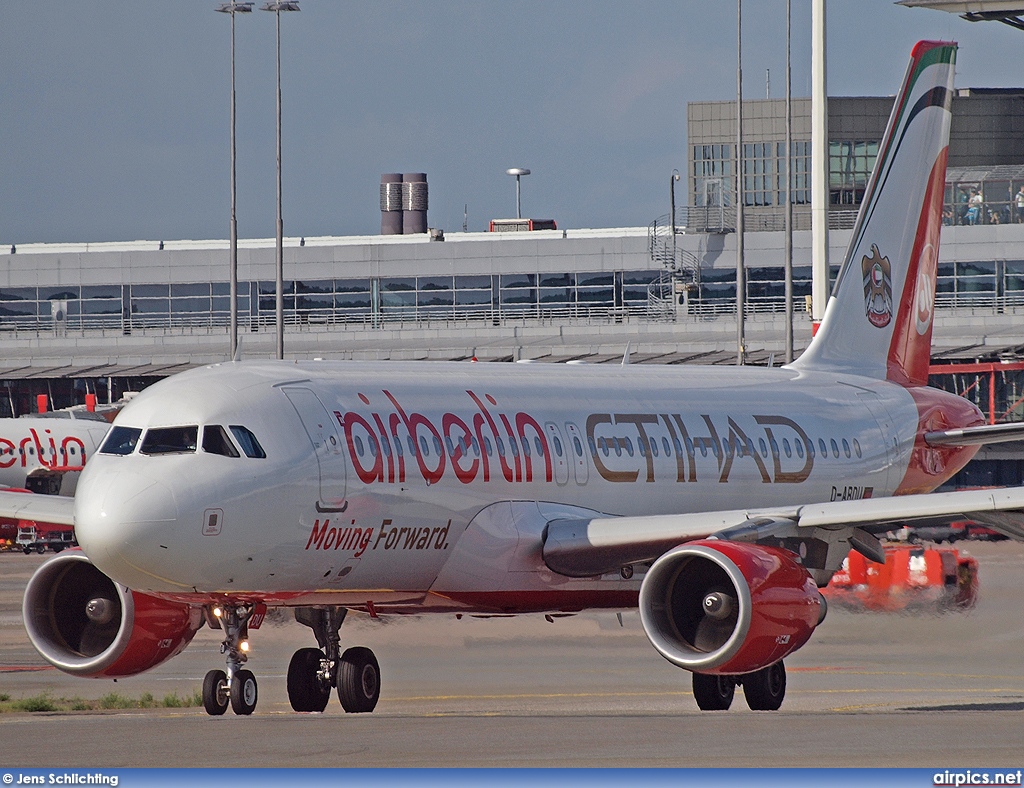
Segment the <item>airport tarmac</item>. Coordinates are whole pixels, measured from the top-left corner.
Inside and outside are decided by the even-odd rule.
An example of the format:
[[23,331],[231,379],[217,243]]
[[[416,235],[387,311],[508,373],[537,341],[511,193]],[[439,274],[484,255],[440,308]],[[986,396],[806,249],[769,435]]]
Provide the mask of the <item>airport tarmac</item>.
[[[960,543],[980,561],[981,592],[972,612],[917,617],[832,610],[809,644],[787,659],[788,693],[782,712],[748,711],[739,692],[730,712],[700,713],[689,692],[690,676],[663,660],[648,643],[634,611],[624,613],[621,627],[614,612],[589,613],[548,623],[542,616],[456,620],[453,616],[373,619],[352,616],[342,629],[343,644],[373,647],[382,667],[382,696],[374,714],[345,715],[335,697],[324,714],[295,714],[288,705],[284,675],[293,650],[314,644],[309,630],[282,616],[252,633],[251,668],[259,679],[260,701],[253,717],[208,717],[201,708],[113,712],[23,713],[0,715],[0,767],[246,766],[359,767],[390,766],[593,766],[764,767],[822,766],[1019,767],[1024,759],[1024,582],[1024,544]],[[127,696],[189,694],[199,689],[206,670],[223,666],[218,634],[204,628],[184,654],[148,673],[118,682],[76,679],[49,668],[29,644],[21,624],[21,592],[42,557],[0,553],[0,692],[19,698],[47,692],[56,697],[98,698],[113,691]]]

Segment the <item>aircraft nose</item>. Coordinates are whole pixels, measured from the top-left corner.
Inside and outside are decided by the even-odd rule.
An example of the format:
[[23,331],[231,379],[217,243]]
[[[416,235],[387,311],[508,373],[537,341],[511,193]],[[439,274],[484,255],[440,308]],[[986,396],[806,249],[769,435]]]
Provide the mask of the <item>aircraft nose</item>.
[[81,479],[76,493],[75,516],[77,539],[84,551],[99,569],[118,582],[131,587],[146,587],[148,583],[140,582],[139,575],[154,560],[161,541],[167,542],[167,533],[172,530],[178,518],[178,505],[172,490],[162,482],[147,475],[128,470],[111,473],[92,474]]

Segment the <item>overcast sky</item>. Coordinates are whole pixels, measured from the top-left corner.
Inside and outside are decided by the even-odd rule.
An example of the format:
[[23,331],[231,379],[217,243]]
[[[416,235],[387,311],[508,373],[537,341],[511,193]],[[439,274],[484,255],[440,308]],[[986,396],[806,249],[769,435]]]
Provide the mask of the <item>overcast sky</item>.
[[[514,181],[503,172],[513,165],[533,170],[523,181],[523,215],[558,220],[560,228],[642,226],[668,210],[668,180],[673,167],[686,172],[686,102],[735,99],[736,3],[725,0],[393,0],[301,0],[302,12],[282,14],[284,226],[288,236],[376,234],[380,227],[380,173],[422,171],[429,175],[429,225],[459,231],[468,205],[469,230],[483,230],[490,218],[515,216]],[[0,243],[227,238],[229,230],[230,19],[214,12],[217,0],[1,0],[0,5]],[[951,14],[896,6],[889,0],[829,0],[828,88],[830,95],[891,95],[899,87],[913,43],[923,37],[959,40],[958,87],[1020,87],[1024,33],[997,23],[968,23]],[[275,232],[275,107],[274,14],[258,11],[236,19],[239,237],[272,237]],[[766,68],[771,70],[771,96],[784,96],[785,0],[748,0],[744,4],[744,96],[764,97]],[[809,96],[810,0],[793,0],[793,82],[795,96]]]

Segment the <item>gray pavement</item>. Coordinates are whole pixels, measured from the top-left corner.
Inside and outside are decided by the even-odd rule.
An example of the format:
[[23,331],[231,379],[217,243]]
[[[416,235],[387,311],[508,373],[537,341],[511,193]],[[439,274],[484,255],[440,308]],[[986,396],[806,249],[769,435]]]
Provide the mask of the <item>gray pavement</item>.
[[[647,642],[635,613],[595,613],[547,622],[540,616],[496,620],[449,616],[380,619],[350,616],[342,631],[343,643],[373,647],[381,664],[383,686],[380,704],[372,715],[345,715],[335,698],[324,715],[297,715],[288,708],[284,675],[292,650],[313,644],[310,631],[282,617],[253,633],[250,666],[260,681],[260,704],[251,718],[210,718],[200,709],[0,715],[0,766],[825,766],[1018,767],[1024,759],[1021,725],[1024,720],[1024,595],[1024,545],[972,543],[965,547],[981,562],[981,596],[973,612],[918,617],[833,611],[808,645],[788,659],[789,685],[786,703],[779,713],[749,712],[739,696],[729,713],[699,713],[689,691],[689,675],[662,660]],[[0,691],[20,698],[46,691],[55,696],[97,698],[112,691],[131,696],[193,693],[208,669],[222,666],[217,634],[204,629],[184,654],[146,674],[117,682],[76,679],[47,668],[28,642],[20,621],[20,592],[41,557],[0,554]]]

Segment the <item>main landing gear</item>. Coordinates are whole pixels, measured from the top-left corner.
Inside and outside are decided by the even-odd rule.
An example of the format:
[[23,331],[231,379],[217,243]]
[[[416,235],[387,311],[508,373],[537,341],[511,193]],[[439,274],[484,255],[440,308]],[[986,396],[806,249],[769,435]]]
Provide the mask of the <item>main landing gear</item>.
[[248,642],[247,625],[256,607],[251,604],[217,607],[209,611],[208,621],[212,626],[223,629],[225,635],[220,652],[226,655],[226,670],[211,670],[205,676],[202,689],[203,704],[208,714],[216,716],[225,714],[229,704],[236,715],[251,715],[255,709],[258,697],[257,682],[252,672],[241,667],[247,660]]
[[322,712],[326,707],[333,687],[337,687],[338,697],[345,711],[351,713],[373,712],[379,697],[380,685],[379,665],[372,651],[364,647],[352,647],[341,653],[340,640],[340,629],[348,610],[338,607],[321,608],[295,608],[295,617],[298,622],[311,627],[320,648],[303,648],[295,652],[289,664],[287,679],[288,696],[293,709],[300,712]]
[[705,711],[728,710],[733,700],[736,686],[742,686],[744,696],[749,708],[755,710],[775,711],[780,708],[785,697],[786,683],[786,674],[784,664],[782,660],[756,672],[737,676],[718,675],[693,673],[693,687],[694,697],[700,709]]

